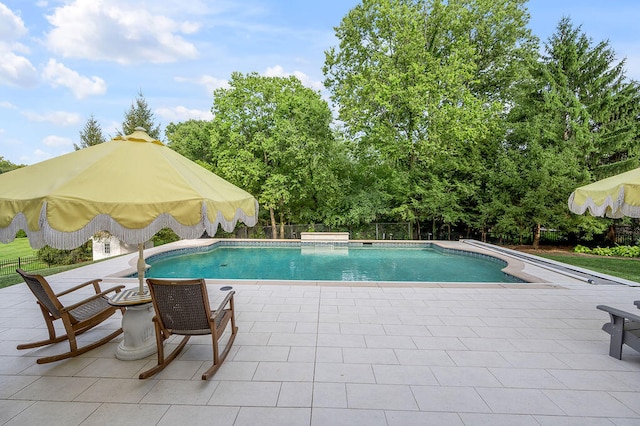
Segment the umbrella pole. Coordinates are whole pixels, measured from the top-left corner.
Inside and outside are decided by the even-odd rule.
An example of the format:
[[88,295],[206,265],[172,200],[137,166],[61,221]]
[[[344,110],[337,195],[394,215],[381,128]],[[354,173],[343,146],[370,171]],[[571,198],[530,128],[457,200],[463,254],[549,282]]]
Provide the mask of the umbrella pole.
[[146,267],[145,261],[143,255],[144,244],[140,242],[138,249],[139,255],[137,263],[138,276],[139,284],[139,294],[142,295],[144,294],[144,279],[145,265]]

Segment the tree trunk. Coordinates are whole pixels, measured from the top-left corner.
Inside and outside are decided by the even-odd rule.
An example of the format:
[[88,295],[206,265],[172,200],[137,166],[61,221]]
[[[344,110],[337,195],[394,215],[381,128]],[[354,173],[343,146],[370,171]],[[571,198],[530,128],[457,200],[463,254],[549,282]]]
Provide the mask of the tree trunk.
[[611,224],[608,229],[606,237],[611,243],[615,245],[616,243],[617,238],[616,236],[615,225]]
[[280,238],[283,239],[285,238],[285,234],[284,221],[283,213],[280,213]]
[[270,211],[270,215],[272,231],[272,239],[277,239],[277,226],[275,218],[275,213],[273,208],[270,208],[269,211]]
[[541,231],[541,224],[536,224],[534,229],[533,248],[536,249],[539,247]]

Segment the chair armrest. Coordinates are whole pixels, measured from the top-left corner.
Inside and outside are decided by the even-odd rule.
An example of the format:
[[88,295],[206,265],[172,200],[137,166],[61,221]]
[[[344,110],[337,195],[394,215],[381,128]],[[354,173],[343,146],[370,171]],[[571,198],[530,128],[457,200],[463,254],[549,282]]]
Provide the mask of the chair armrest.
[[68,306],[64,306],[59,310],[62,312],[67,312],[72,310],[86,303],[99,298],[103,297],[112,292],[118,292],[126,286],[121,285],[103,291],[83,300]]
[[598,305],[596,309],[602,310],[609,313],[613,321],[614,317],[624,318],[631,321],[640,323],[640,316],[632,313],[626,312],[616,308],[611,307],[604,305]]
[[94,279],[89,281],[88,281],[71,288],[65,290],[56,294],[57,297],[65,295],[82,288],[90,284],[98,285],[96,293],[100,291],[99,282],[103,280],[99,279]]
[[224,309],[224,308],[228,303],[232,302],[235,291],[230,291],[219,305],[218,309],[212,312],[212,319],[216,318]]

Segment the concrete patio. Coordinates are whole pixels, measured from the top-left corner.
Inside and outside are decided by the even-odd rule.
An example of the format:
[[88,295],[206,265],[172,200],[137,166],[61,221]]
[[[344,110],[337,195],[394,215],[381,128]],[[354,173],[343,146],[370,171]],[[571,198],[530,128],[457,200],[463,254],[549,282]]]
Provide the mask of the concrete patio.
[[[36,365],[37,356],[66,351],[68,344],[32,350],[16,351],[16,344],[46,338],[46,329],[35,300],[24,283],[0,290],[0,425],[46,425],[173,425],[178,423],[233,425],[640,425],[640,354],[625,347],[621,361],[608,356],[609,336],[600,329],[609,316],[594,307],[602,303],[633,312],[633,301],[640,299],[640,288],[623,285],[594,285],[527,264],[526,274],[539,277],[539,284],[446,284],[222,282],[208,281],[213,307],[224,296],[219,287],[230,283],[235,290],[239,333],[229,357],[210,382],[200,381],[200,374],[211,362],[210,337],[194,339],[167,369],[150,379],[138,380],[138,374],[155,363],[155,355],[136,361],[120,361],[113,354],[122,337],[78,357],[46,365]],[[131,255],[49,277],[57,291],[89,278],[104,277],[104,284],[123,282],[133,288],[138,280],[109,277],[131,264]],[[120,326],[121,314],[81,337],[90,340]]]

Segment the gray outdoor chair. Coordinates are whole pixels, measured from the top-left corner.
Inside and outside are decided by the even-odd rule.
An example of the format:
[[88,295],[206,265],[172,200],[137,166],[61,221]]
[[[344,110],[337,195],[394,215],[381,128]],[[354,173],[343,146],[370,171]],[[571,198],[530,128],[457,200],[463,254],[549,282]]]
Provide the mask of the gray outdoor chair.
[[[610,344],[609,355],[620,360],[622,356],[623,343],[640,352],[640,316],[633,313],[623,311],[619,309],[599,304],[596,308],[609,313],[612,322],[603,324],[602,329],[611,335]],[[640,300],[634,303],[640,308]]]
[[[204,279],[174,280],[146,279],[156,314],[153,319],[156,335],[158,364],[152,368],[140,374],[139,379],[145,379],[163,370],[182,350],[192,335],[211,335],[213,347],[213,364],[202,376],[202,380],[206,380],[214,374],[224,361],[234,341],[238,329],[235,323],[234,302],[234,291],[228,292],[226,296],[215,311],[211,311],[209,303],[208,294]],[[168,356],[164,356],[164,341],[174,334],[184,336],[180,343]],[[218,343],[230,321],[231,325],[229,338],[223,351],[219,350]]]

